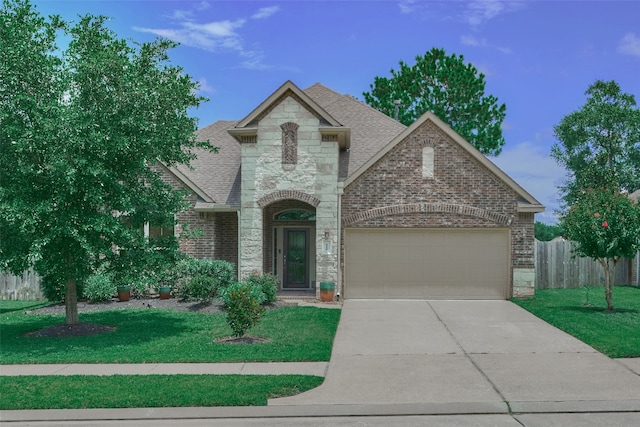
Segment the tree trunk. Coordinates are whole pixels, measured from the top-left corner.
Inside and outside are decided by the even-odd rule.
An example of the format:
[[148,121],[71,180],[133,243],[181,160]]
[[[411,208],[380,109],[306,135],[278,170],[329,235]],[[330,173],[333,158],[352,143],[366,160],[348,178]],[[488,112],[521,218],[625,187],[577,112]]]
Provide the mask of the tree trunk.
[[605,281],[604,286],[605,294],[605,298],[607,305],[607,312],[613,312],[614,308],[612,300],[612,290],[615,279],[615,269],[617,261],[616,259],[598,259],[604,269],[605,275]]
[[77,304],[77,293],[76,282],[72,280],[69,280],[66,285],[65,298],[66,324],[70,325],[79,323],[78,311]]

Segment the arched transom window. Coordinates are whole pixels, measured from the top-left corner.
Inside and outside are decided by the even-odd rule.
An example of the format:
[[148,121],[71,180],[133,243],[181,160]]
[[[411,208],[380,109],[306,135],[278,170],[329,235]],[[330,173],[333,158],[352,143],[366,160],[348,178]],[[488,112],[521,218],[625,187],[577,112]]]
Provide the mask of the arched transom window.
[[274,220],[279,221],[316,221],[316,216],[314,212],[307,210],[301,209],[289,209],[275,214]]

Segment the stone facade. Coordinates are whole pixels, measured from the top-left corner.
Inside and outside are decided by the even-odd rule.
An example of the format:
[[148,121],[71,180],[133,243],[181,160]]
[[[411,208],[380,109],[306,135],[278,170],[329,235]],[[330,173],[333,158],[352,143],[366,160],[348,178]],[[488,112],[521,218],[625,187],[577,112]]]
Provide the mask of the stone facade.
[[[342,202],[342,226],[398,228],[408,227],[429,228],[509,228],[511,233],[511,257],[514,294],[521,296],[533,293],[534,244],[533,231],[533,214],[517,212],[518,195],[500,179],[430,121],[425,121],[422,125],[394,147],[364,173],[345,187]],[[433,166],[425,172],[423,166],[425,147],[432,147]]]
[[[337,209],[338,199],[338,164],[339,148],[337,142],[323,142],[319,128],[323,122],[296,96],[286,96],[278,100],[257,122],[257,134],[256,143],[242,143],[242,163],[240,233],[240,275],[244,276],[254,271],[272,271],[272,215],[288,200],[313,206],[317,215],[314,228],[316,248],[315,272],[310,280],[323,281],[337,281],[337,260],[336,239],[338,227]],[[317,246],[323,239],[326,229],[334,240],[332,254],[324,256]],[[290,133],[295,130],[295,137]],[[283,143],[290,145],[283,148]]]

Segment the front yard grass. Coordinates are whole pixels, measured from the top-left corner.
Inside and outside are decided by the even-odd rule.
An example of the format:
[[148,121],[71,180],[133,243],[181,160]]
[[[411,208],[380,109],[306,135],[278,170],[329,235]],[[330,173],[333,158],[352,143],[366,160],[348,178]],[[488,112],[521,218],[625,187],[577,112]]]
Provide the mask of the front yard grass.
[[26,333],[65,322],[64,315],[40,315],[26,314],[22,311],[13,311],[0,314],[0,364],[71,363],[155,363],[190,362],[274,362],[329,361],[341,310],[293,306],[267,311],[256,327],[250,330],[250,334],[269,338],[269,342],[249,345],[229,344],[217,344],[215,339],[231,335],[231,330],[225,320],[224,314],[208,314],[149,308],[106,311],[80,314],[80,321],[117,327],[117,331],[91,336],[56,338],[44,338],[24,337]]
[[512,301],[545,321],[570,334],[610,357],[616,358],[631,357],[640,357],[640,288],[627,286],[616,286],[613,290],[614,313],[607,313],[603,287],[596,287],[588,290],[583,288],[571,289],[556,289],[536,290],[534,298],[520,300],[516,299]]
[[221,375],[169,375],[117,376],[36,376],[0,377],[0,410],[40,409],[126,408],[147,407],[196,407],[219,406],[263,406],[267,404],[267,399],[297,394],[318,386],[322,383],[323,377],[294,375],[261,376]]

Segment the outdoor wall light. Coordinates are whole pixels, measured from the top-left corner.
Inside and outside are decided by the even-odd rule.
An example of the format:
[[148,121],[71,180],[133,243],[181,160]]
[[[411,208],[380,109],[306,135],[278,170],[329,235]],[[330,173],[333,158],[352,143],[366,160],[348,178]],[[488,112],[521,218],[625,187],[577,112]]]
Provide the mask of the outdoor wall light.
[[322,251],[323,255],[331,255],[332,253],[332,245],[331,234],[329,229],[325,229],[324,234],[324,236],[322,240]]

